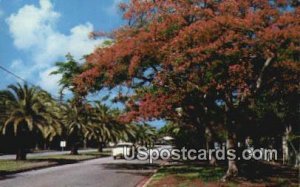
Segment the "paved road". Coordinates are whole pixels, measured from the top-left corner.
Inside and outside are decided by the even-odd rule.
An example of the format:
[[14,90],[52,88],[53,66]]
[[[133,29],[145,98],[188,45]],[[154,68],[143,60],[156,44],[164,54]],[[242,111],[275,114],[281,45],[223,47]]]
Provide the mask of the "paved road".
[[133,187],[145,179],[158,167],[157,163],[153,165],[148,164],[147,161],[137,161],[113,160],[110,156],[105,158],[103,158],[86,161],[80,163],[60,166],[38,170],[25,172],[17,174],[9,175],[1,179],[0,180],[0,186],[3,187],[87,187],[85,186],[94,187]]
[[[39,156],[57,155],[60,155],[70,153],[70,151],[49,151],[45,152],[31,153],[29,153],[27,154],[27,158],[29,158]],[[2,155],[0,156],[0,160],[11,159],[15,159],[16,157],[16,155],[15,154],[11,154],[9,155]],[[79,150],[79,153],[84,153],[93,151],[97,151],[97,149],[86,149],[84,150]]]

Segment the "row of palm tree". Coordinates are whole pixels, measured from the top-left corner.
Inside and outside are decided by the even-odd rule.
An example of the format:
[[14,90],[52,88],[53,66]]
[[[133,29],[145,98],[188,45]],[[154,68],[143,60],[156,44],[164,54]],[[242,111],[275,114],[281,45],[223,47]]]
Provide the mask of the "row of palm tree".
[[33,135],[39,135],[43,138],[45,142],[51,142],[55,136],[66,140],[71,149],[71,154],[78,154],[78,148],[84,140],[92,140],[98,143],[100,152],[108,142],[131,141],[142,144],[149,144],[155,140],[155,129],[145,124],[141,125],[133,124],[123,124],[117,119],[121,111],[112,109],[98,102],[92,105],[87,103],[78,105],[73,102],[64,103],[55,101],[50,94],[37,87],[26,85],[17,84],[8,86],[8,90],[0,91],[0,109],[1,107],[0,121],[1,131],[3,135],[15,137],[16,143],[16,160],[26,160],[26,139]]

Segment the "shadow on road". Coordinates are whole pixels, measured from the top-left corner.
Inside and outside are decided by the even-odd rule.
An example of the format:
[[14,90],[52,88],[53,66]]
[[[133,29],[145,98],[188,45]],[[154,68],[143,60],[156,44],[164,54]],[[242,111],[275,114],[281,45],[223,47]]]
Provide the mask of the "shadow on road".
[[117,173],[122,173],[135,175],[144,176],[151,176],[149,175],[153,174],[154,170],[159,168],[161,166],[158,164],[151,164],[133,163],[108,163],[110,164],[105,164],[101,165],[106,169],[111,170],[118,170]]
[[0,175],[0,181],[3,180],[14,178],[16,177],[14,176],[10,176],[9,173],[3,172],[3,175],[1,170],[0,173],[1,177]]

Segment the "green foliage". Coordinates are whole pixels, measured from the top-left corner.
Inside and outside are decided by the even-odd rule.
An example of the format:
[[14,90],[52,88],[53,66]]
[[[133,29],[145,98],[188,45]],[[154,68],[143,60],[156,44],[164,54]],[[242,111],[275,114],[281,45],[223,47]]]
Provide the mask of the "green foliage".
[[36,87],[31,87],[26,84],[22,85],[19,84],[15,85],[9,85],[7,90],[0,92],[0,104],[3,111],[0,117],[0,121],[3,125],[1,129],[2,134],[8,136],[13,136],[15,140],[18,151],[17,155],[17,159],[26,159],[26,153],[25,149],[27,145],[27,139],[32,135],[41,135],[47,142],[47,140],[51,141],[55,136],[61,135],[63,128],[56,109],[56,104],[55,102],[48,93]]
[[141,145],[152,145],[155,141],[157,137],[156,128],[149,125],[150,124],[144,123],[142,124],[137,124],[133,125],[134,134],[134,138],[133,141],[138,144]]
[[57,70],[54,71],[49,74],[52,75],[60,75],[62,76],[60,80],[59,79],[59,84],[61,87],[59,91],[61,98],[63,98],[63,93],[65,89],[68,89],[74,92],[74,87],[73,80],[75,76],[79,75],[82,71],[83,70],[81,66],[80,66],[78,62],[76,62],[71,54],[67,54],[66,57],[67,62],[56,62],[56,64]]
[[6,119],[4,120],[4,124],[2,129],[2,133],[6,134],[9,129],[13,130],[15,136],[22,134],[22,131],[38,131],[47,137],[51,138],[55,134],[60,134],[62,130],[61,129],[61,124],[58,119],[57,116],[50,108],[52,101],[50,95],[36,87],[30,87],[26,84],[22,85],[20,84],[8,86],[8,90],[2,93],[0,96],[2,103],[4,103]]
[[87,126],[87,130],[85,133],[85,137],[88,139],[93,139],[97,141],[99,143],[110,142],[116,142],[120,139],[122,139],[121,127],[122,125],[117,121],[118,113],[120,113],[116,110],[112,110],[110,109],[105,105],[101,104],[100,102],[96,102],[94,107],[91,112],[92,112],[91,120],[88,127]]

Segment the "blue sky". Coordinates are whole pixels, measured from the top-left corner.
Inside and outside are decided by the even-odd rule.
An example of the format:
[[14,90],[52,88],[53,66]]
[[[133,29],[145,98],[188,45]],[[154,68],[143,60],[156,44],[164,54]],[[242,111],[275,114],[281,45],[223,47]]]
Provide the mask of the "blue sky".
[[[88,38],[88,34],[92,31],[104,31],[109,32],[127,23],[122,19],[122,15],[118,8],[118,4],[123,0],[89,0],[85,1],[79,0],[66,1],[58,0],[0,0],[0,65],[6,68],[30,82],[41,87],[54,95],[58,95],[58,84],[59,76],[50,76],[49,73],[55,69],[54,64],[58,61],[63,61],[66,54],[71,53],[79,62],[83,55],[91,53],[96,46],[101,45],[103,39],[92,40]],[[14,77],[1,70],[0,71],[1,80],[0,83],[0,89],[4,89],[10,84],[19,81]],[[152,123],[156,126],[160,126],[164,123],[162,121]]]
[[[76,59],[80,59],[83,55],[92,52],[95,46],[101,45],[102,40],[89,40],[88,33],[94,30],[110,31],[120,26],[125,23],[117,6],[121,0],[114,0],[110,1],[104,0],[90,0],[86,1],[78,0],[67,1],[55,0],[0,0],[0,64],[29,81],[40,86],[53,94],[57,94],[57,84],[58,76],[47,76],[54,69],[53,64],[57,61],[64,59],[64,55],[70,52]],[[15,79],[1,72],[2,79],[0,85],[0,89],[5,88],[8,84],[16,81]]]

